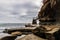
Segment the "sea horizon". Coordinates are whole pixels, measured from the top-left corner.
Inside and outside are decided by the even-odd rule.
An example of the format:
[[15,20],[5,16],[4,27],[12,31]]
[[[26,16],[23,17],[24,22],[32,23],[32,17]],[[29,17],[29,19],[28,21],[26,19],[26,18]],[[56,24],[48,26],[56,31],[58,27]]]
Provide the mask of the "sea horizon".
[[0,23],[0,33],[4,31],[5,29],[16,28],[22,28],[26,26],[24,25],[29,23]]

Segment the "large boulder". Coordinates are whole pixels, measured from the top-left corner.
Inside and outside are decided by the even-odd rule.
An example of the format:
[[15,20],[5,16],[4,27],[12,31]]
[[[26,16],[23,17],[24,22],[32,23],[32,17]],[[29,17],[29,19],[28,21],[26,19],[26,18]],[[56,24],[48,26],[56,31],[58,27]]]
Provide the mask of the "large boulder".
[[0,33],[0,40],[14,40],[18,37],[17,36],[13,36],[9,34],[5,33]]
[[17,39],[18,40],[46,40],[44,39],[39,37],[33,34],[28,34],[30,35],[27,35],[21,38]]

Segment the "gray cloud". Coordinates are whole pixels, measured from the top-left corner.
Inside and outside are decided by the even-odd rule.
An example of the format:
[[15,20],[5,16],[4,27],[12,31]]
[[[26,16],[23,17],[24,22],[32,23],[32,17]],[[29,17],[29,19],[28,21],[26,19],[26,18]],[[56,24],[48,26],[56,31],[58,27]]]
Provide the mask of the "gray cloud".
[[41,5],[43,4],[38,3],[42,1],[40,0],[41,1],[37,0],[38,1],[32,0],[26,0],[26,2],[23,0],[2,0],[4,1],[0,0],[1,1],[0,4],[0,23],[20,23],[25,22],[23,23],[27,22],[31,22],[34,16],[35,17],[36,17]]

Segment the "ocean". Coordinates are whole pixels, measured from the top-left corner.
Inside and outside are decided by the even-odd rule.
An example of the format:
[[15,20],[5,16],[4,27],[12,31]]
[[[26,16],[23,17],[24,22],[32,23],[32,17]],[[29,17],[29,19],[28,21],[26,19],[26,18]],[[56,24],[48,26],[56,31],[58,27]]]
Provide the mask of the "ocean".
[[2,33],[5,29],[14,28],[21,28],[25,27],[25,23],[3,23],[1,24],[0,25],[0,33]]
[[[11,34],[5,33],[2,32],[6,29],[13,28],[21,28],[25,27],[25,24],[27,23],[2,23],[4,24],[0,24],[0,39],[7,36],[11,36]],[[24,37],[26,35],[21,35],[23,36],[18,36],[16,39]]]

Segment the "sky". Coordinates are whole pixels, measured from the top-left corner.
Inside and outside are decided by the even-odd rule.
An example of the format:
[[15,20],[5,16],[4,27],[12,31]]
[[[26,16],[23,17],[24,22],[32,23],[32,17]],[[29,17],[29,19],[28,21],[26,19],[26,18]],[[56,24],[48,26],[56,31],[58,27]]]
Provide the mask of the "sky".
[[38,13],[42,5],[42,0],[0,0],[0,23],[29,23],[30,22],[31,24],[32,19],[37,16]]

